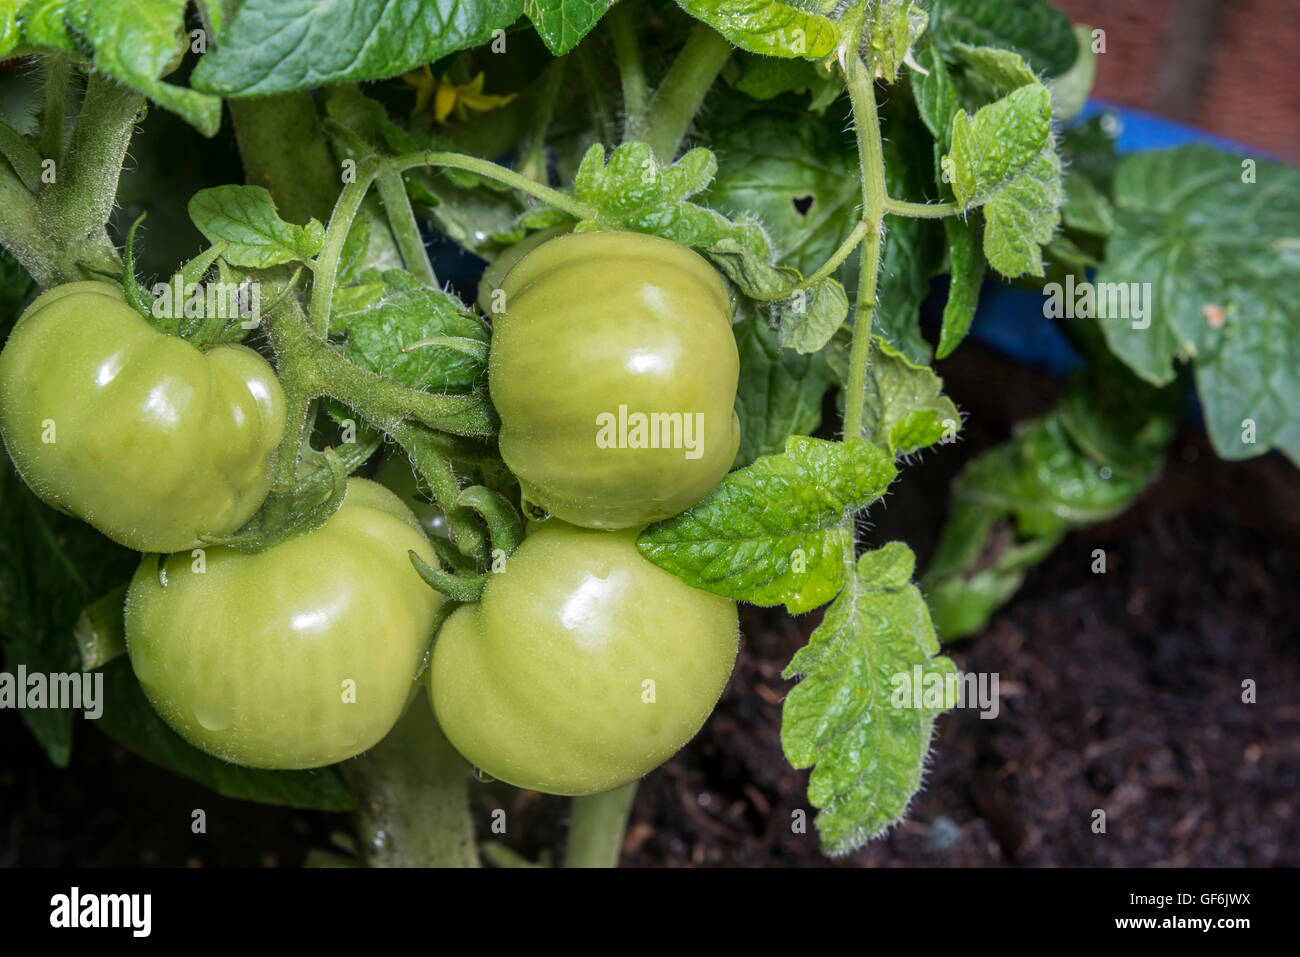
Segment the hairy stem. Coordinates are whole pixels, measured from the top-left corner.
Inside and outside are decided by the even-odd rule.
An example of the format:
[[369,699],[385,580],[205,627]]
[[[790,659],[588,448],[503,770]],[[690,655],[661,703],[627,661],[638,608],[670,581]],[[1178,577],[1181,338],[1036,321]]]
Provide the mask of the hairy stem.
[[374,428],[391,434],[401,421],[412,419],[434,429],[458,435],[479,436],[492,434],[492,424],[484,396],[477,394],[433,394],[410,389],[388,378],[350,363],[312,329],[297,302],[291,297],[278,309],[266,316],[267,334],[282,365],[288,364],[308,398],[331,396],[354,410]]
[[835,272],[852,253],[863,239],[871,232],[871,224],[865,220],[860,220],[854,229],[827,261],[805,280],[804,286],[810,286]]
[[85,96],[68,144],[64,161],[57,164],[54,180],[40,196],[43,219],[66,235],[86,236],[107,223],[111,213],[125,153],[145,99],[143,95],[96,72],[89,77]]
[[92,74],[72,133],[61,161],[56,161],[54,182],[47,185],[40,195],[37,206],[39,229],[28,249],[14,252],[43,287],[83,277],[81,265],[114,272],[121,264],[105,228],[113,207],[123,159],[145,96],[102,75]]
[[371,867],[479,867],[467,794],[470,766],[452,747],[439,728],[422,689],[415,690],[416,698],[390,733],[374,748],[341,766],[344,776],[358,798],[358,830],[364,857]]
[[638,783],[634,781],[613,790],[571,800],[571,822],[566,845],[565,868],[611,868],[617,866],[624,832]]
[[368,190],[383,168],[399,173],[411,168],[423,166],[444,166],[466,170],[516,188],[579,219],[592,218],[596,211],[572,197],[495,163],[460,153],[428,151],[403,155],[383,161],[371,156],[358,163],[355,180],[345,186],[336,203],[327,228],[322,250],[317,258],[310,307],[313,328],[320,337],[326,335],[338,265],[348,230]]
[[391,169],[383,169],[378,172],[376,180],[377,190],[406,268],[426,285],[436,287],[438,283],[427,253],[401,174]]
[[39,121],[40,135],[39,145],[42,158],[54,159],[57,163],[62,160],[64,127],[71,69],[68,60],[59,54],[51,54],[44,57],[44,80],[43,105]]
[[470,171],[513,187],[565,212],[577,219],[594,218],[595,210],[570,195],[537,182],[515,171],[476,157],[450,152],[422,152],[397,157],[388,161],[393,168],[400,170],[422,165],[450,167]]
[[355,216],[380,169],[380,161],[374,157],[367,157],[357,164],[355,180],[343,188],[329,217],[322,248],[316,259],[310,305],[311,325],[316,334],[322,337],[328,333],[334,286],[343,247]]
[[606,17],[615,50],[619,71],[626,120],[624,137],[629,140],[637,138],[650,99],[649,90],[632,16],[630,0],[624,0],[612,7]]
[[870,230],[862,247],[860,276],[845,398],[844,434],[846,439],[860,437],[867,367],[877,290],[877,280],[886,196],[884,160],[873,84],[870,74],[856,52],[847,61],[847,83],[851,99],[860,161],[864,219]]
[[404,449],[421,476],[429,483],[431,494],[446,518],[453,542],[462,553],[483,564],[487,558],[487,540],[472,510],[454,505],[460,493],[460,487],[448,456],[435,440],[435,433],[410,423],[400,423],[390,434]]
[[728,41],[707,25],[699,23],[695,27],[652,98],[643,127],[644,138],[660,162],[667,163],[674,158],[709,88],[731,55],[732,47]]
[[928,203],[919,203],[897,200],[887,197],[884,204],[885,213],[913,218],[941,218],[958,214],[960,210],[954,202]]

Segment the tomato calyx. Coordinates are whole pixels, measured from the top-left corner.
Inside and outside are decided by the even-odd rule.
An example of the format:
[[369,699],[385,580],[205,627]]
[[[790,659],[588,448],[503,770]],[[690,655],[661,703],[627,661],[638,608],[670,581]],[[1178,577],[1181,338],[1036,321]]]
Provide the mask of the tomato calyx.
[[471,602],[479,600],[491,577],[493,570],[516,550],[524,537],[524,524],[518,513],[503,495],[485,486],[471,486],[460,493],[453,504],[457,508],[468,508],[477,514],[487,526],[490,544],[491,567],[487,570],[476,571],[473,565],[448,542],[432,542],[441,567],[434,568],[411,550],[409,557],[416,570],[428,585],[454,601]]
[[255,554],[269,549],[286,540],[318,529],[342,506],[347,490],[349,474],[365,462],[378,447],[379,440],[377,436],[372,441],[344,444],[341,452],[328,448],[312,455],[321,459],[321,464],[301,477],[292,492],[287,495],[272,492],[263,507],[243,526],[229,536],[201,538],[202,545],[228,547],[244,553]]

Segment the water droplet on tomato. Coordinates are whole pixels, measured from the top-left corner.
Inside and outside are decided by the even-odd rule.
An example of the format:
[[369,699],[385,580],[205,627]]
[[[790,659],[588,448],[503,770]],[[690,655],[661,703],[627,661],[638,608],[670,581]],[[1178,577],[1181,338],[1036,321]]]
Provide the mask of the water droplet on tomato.
[[224,731],[230,728],[233,722],[233,708],[227,703],[212,701],[200,701],[195,708],[195,721],[207,731],[214,732]]

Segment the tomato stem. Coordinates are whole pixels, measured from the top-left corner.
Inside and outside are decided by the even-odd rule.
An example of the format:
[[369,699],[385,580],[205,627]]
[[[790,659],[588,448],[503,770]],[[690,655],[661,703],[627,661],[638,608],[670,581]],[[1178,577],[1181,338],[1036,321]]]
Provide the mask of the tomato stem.
[[437,723],[422,686],[413,691],[416,697],[392,731],[376,747],[339,767],[358,799],[357,827],[363,852],[368,865],[394,867],[479,867],[467,794],[470,766],[448,742]]
[[573,798],[571,804],[571,822],[566,845],[564,864],[566,868],[611,868],[617,866],[627,821],[635,795],[638,782],[634,781],[613,790],[588,796]]
[[318,336],[325,336],[328,332],[335,282],[343,247],[353,220],[363,200],[379,171],[381,160],[371,155],[357,162],[354,181],[344,186],[331,213],[322,246],[313,266],[314,276],[310,305],[310,313],[312,328]]
[[918,203],[898,200],[886,197],[884,206],[885,212],[890,214],[913,218],[940,218],[956,215],[961,211],[954,202],[926,203]]
[[[0,164],[0,243],[11,252],[43,288],[100,274],[121,275],[120,259],[106,229],[128,144],[145,96],[94,72],[90,77],[72,135],[59,157],[47,156],[48,167],[27,142],[15,137],[26,149],[13,170],[32,175],[27,159],[37,164],[42,180],[39,200],[7,164]],[[57,99],[57,88],[49,95]]]
[[56,53],[50,53],[43,58],[43,73],[44,79],[43,102],[39,123],[40,139],[39,145],[42,157],[55,160],[56,164],[62,160],[65,117],[71,67],[66,57]]
[[427,286],[437,287],[438,282],[427,253],[401,174],[394,170],[386,167],[379,170],[376,177],[377,190],[407,270]]
[[478,157],[452,152],[427,151],[395,157],[387,161],[394,169],[401,170],[424,165],[435,167],[444,166],[465,170],[505,184],[528,194],[580,220],[594,218],[596,210],[570,195],[537,182],[515,171]]
[[607,81],[602,71],[597,65],[593,52],[593,45],[597,39],[596,34],[589,34],[572,53],[576,60],[596,115],[599,133],[599,141],[603,143],[612,143],[615,138],[615,127],[606,95]]
[[673,160],[708,90],[730,57],[733,49],[729,41],[703,23],[698,22],[652,98],[641,132],[656,158],[665,165]]
[[606,17],[614,47],[619,71],[626,120],[625,139],[634,139],[648,107],[650,96],[640,50],[632,18],[630,0],[624,0],[612,7]]
[[828,260],[804,281],[804,287],[810,287],[835,272],[871,231],[871,224],[866,220],[860,220],[850,234],[841,244]]
[[247,183],[266,187],[270,191],[280,216],[287,221],[302,224],[313,218],[323,221],[329,215],[331,202],[340,186],[339,170],[324,136],[317,106],[307,91],[264,97],[227,99]]
[[877,293],[877,281],[886,198],[884,158],[873,83],[870,74],[859,55],[852,53],[847,58],[846,79],[852,105],[860,160],[864,216],[869,232],[861,248],[861,265],[852,343],[845,397],[844,437],[848,439],[860,437],[872,327]]
[[460,486],[451,464],[451,460],[435,441],[436,434],[413,423],[404,422],[396,424],[389,434],[405,451],[420,476],[428,483],[432,496],[446,517],[453,542],[462,553],[472,558],[481,566],[487,560],[487,542],[472,510],[456,506],[460,493]]

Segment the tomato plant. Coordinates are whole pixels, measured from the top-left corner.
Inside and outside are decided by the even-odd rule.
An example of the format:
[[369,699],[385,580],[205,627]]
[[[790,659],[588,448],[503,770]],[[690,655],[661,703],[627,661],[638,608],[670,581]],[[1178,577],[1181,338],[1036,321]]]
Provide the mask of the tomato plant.
[[[1213,447],[1226,459],[1300,450],[1290,405],[1300,398],[1300,368],[1268,353],[1300,334],[1300,314],[1275,284],[1295,279],[1296,170],[1200,147],[1121,156],[1106,122],[1082,115],[1097,57],[1085,34],[1045,0],[856,0],[835,4],[556,0],[535,4],[318,0],[308,14],[276,0],[133,5],[29,2],[0,8],[0,58],[19,60],[0,96],[0,432],[14,469],[0,472],[0,632],[6,664],[56,676],[76,663],[111,682],[101,728],[128,749],[236,798],[356,813],[356,833],[314,860],[346,864],[521,864],[519,835],[496,842],[479,781],[572,797],[566,864],[615,864],[637,782],[689,745],[720,701],[732,719],[759,695],[779,704],[784,773],[808,770],[807,807],[753,812],[831,855],[852,852],[902,821],[930,756],[936,720],[957,701],[957,668],[940,643],[978,632],[1033,567],[1074,530],[1118,514],[1151,485],[1194,391]],[[932,456],[955,454],[965,420],[938,373],[972,328],[983,287],[1028,289],[1080,358],[1059,402],[968,462],[928,513],[947,516],[920,570],[910,545],[875,531],[882,501]],[[738,603],[819,617],[781,620],[805,642],[763,688],[728,679],[738,655]],[[67,763],[73,735],[67,708],[23,715],[54,761]],[[758,810],[767,802],[748,781],[737,786]]]

